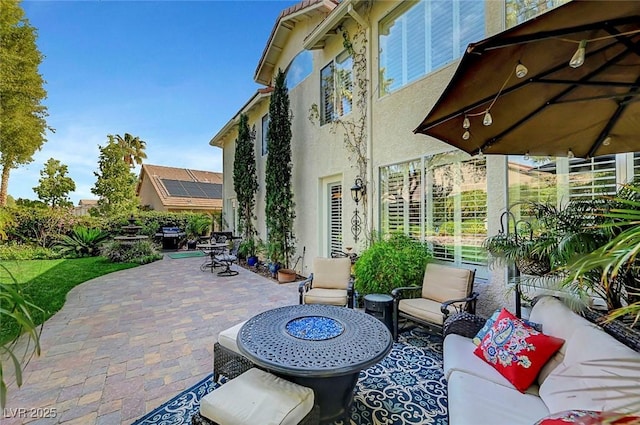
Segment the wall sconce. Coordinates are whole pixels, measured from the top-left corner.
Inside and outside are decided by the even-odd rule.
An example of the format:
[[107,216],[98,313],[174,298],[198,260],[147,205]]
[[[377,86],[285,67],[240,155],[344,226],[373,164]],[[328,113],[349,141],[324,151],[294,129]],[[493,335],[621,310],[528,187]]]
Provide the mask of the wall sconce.
[[355,242],[357,243],[360,234],[362,229],[362,220],[358,212],[358,203],[362,200],[366,193],[366,187],[363,181],[360,177],[356,177],[354,184],[351,188],[351,195],[354,202],[356,203],[356,207],[351,222],[351,231]]

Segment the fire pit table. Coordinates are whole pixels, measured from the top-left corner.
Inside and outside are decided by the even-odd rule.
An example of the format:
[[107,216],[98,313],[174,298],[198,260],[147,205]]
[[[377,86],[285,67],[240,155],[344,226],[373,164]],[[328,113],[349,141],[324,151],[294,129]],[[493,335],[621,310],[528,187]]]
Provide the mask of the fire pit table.
[[392,348],[392,337],[387,327],[373,316],[352,309],[327,305],[311,305],[286,306],[266,311],[251,318],[240,329],[238,337],[238,347],[243,354],[257,365],[289,380],[314,390],[315,402],[320,408],[321,423],[328,423],[346,416],[349,411],[360,370],[370,367],[383,359]]

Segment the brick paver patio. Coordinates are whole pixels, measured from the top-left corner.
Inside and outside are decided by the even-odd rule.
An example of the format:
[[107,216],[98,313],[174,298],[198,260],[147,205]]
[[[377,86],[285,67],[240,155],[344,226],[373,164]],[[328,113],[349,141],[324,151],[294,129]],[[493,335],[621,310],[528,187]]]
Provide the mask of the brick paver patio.
[[[31,360],[25,369],[23,386],[19,389],[12,384],[9,388],[8,401],[3,413],[2,424],[89,424],[110,425],[128,424],[203,378],[212,371],[213,346],[219,331],[270,308],[297,303],[297,283],[279,284],[238,267],[240,274],[233,277],[221,277],[198,269],[204,258],[171,259],[166,255],[161,261],[100,277],[78,286],[69,293],[64,308],[46,323],[41,336],[42,355]],[[55,418],[29,417],[50,413],[55,408]]]

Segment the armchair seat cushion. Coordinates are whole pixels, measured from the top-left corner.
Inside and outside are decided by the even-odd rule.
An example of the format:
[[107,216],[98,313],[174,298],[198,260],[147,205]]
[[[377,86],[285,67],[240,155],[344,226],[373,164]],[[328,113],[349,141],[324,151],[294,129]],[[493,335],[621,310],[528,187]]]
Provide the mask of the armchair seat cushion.
[[423,298],[415,298],[411,299],[403,299],[398,302],[398,310],[400,314],[405,313],[422,320],[440,325],[443,324],[444,317],[440,309],[442,305],[441,302]]
[[311,389],[285,380],[270,373],[253,368],[205,396],[200,403],[200,414],[204,417],[220,424],[242,424],[251,425],[264,423],[267,418],[269,424],[284,424],[291,425],[300,423],[312,409],[314,404],[314,393]]
[[340,306],[347,305],[348,299],[347,290],[341,289],[334,289],[316,288],[314,287],[304,294],[304,304],[326,304]]
[[224,347],[236,353],[241,354],[238,347],[237,342],[237,337],[240,329],[246,321],[243,321],[231,327],[220,332],[218,336],[218,342]]

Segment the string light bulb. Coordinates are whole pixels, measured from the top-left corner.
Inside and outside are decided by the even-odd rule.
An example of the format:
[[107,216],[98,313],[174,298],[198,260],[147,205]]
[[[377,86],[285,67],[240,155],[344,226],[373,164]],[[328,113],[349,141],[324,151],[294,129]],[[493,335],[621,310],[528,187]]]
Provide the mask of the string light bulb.
[[569,149],[567,154],[567,158],[570,159],[574,159],[575,157],[575,155],[571,149]]
[[603,146],[609,146],[611,142],[611,138],[612,137],[608,136],[603,140],[603,143],[602,141]]
[[469,140],[470,136],[470,134],[469,130],[467,130],[463,133],[462,138],[464,140]]
[[519,61],[518,62],[517,66],[516,64],[515,73],[517,78],[521,79],[525,77],[528,73],[528,68],[523,64]]
[[484,159],[484,154],[481,148],[478,151],[478,159]]
[[470,127],[470,121],[468,117],[468,116],[465,115],[463,122],[463,125],[462,125],[464,129],[469,129]]
[[529,151],[528,151],[524,154],[523,158],[526,162],[527,161],[531,159],[530,156]]
[[587,40],[581,40],[578,48],[572,57],[568,65],[573,68],[578,68],[584,64],[586,51]]
[[484,126],[488,126],[492,125],[493,121],[492,117],[489,110],[486,110],[486,111],[483,118],[483,124]]

